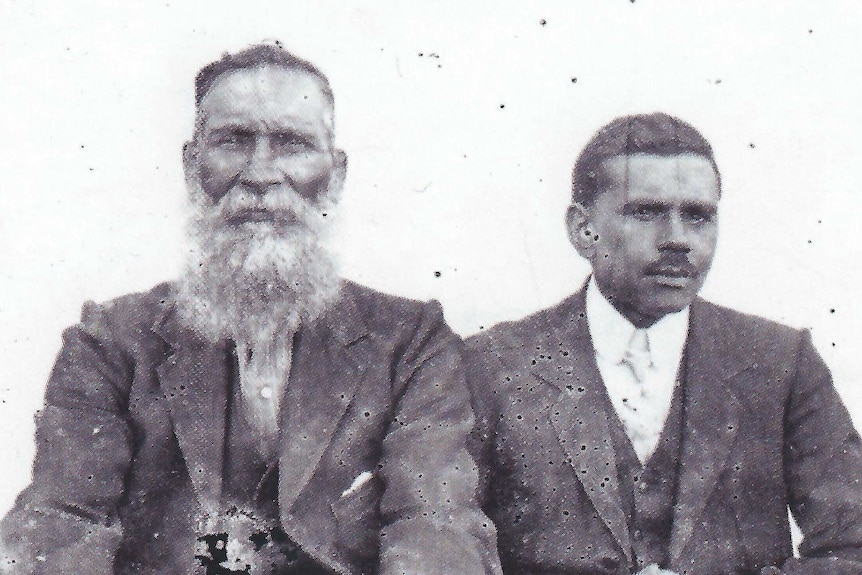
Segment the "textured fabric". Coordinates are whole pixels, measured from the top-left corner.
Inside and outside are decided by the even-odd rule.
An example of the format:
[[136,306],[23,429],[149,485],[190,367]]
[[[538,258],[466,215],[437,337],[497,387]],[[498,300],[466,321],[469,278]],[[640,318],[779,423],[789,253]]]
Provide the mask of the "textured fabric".
[[631,370],[635,380],[639,384],[643,384],[648,376],[648,371],[655,368],[650,350],[649,337],[646,329],[636,329],[632,334],[626,349],[620,362]]
[[[464,444],[474,421],[463,377],[459,340],[446,325],[438,304],[413,302],[345,283],[339,302],[321,318],[300,329],[284,401],[283,437],[276,481],[279,519],[286,535],[317,563],[333,573],[426,574],[499,573],[493,527],[476,502],[477,474]],[[5,547],[18,550],[21,572],[93,574],[183,574],[195,572],[195,551],[200,530],[222,500],[230,350],[227,342],[209,343],[177,321],[171,285],[162,285],[147,293],[127,296],[103,305],[85,304],[81,323],[65,331],[63,345],[46,389],[45,405],[37,422],[37,447],[32,482],[0,525]],[[361,488],[341,497],[357,476],[370,471],[374,475]]]
[[655,450],[645,464],[641,463],[622,425],[614,418],[610,418],[609,425],[616,458],[621,500],[626,517],[632,544],[632,571],[639,570],[650,564],[666,567],[669,559],[669,548],[679,468],[678,464],[682,438],[684,401],[682,380],[675,389],[670,409]]
[[306,575],[326,574],[330,571],[302,551],[297,544],[288,537],[280,526],[280,516],[278,504],[278,469],[277,460],[269,460],[263,453],[258,432],[244,417],[241,410],[242,394],[238,380],[238,365],[236,354],[231,354],[232,367],[230,380],[231,388],[226,425],[226,434],[221,512],[225,514],[234,513],[255,518],[259,526],[246,535],[265,536],[264,541],[276,546],[278,551],[262,555],[272,560],[278,566],[271,575],[287,575],[297,572]]
[[246,418],[257,430],[262,439],[262,447],[271,458],[276,452],[268,447],[277,442],[279,426],[280,403],[290,370],[293,352],[294,334],[285,338],[285,343],[278,351],[278,362],[282,371],[273,373],[271,366],[261,364],[260,359],[246,343],[237,343],[237,362],[242,398],[242,408]]
[[279,518],[277,498],[277,481],[275,484],[274,497],[260,497],[265,478],[272,481],[272,477],[277,478],[277,457],[273,457],[275,450],[263,448],[259,432],[245,417],[242,409],[243,399],[239,378],[239,364],[236,353],[231,353],[229,358],[230,366],[229,385],[230,389],[226,425],[225,451],[222,478],[223,484],[221,508],[226,509],[233,505],[241,509],[252,511],[269,519]]
[[637,329],[607,301],[591,277],[586,290],[586,316],[599,370],[615,410],[623,423],[641,462],[646,461],[656,444],[669,408],[687,336],[689,309],[666,316],[647,329]]
[[[758,574],[761,568],[775,566],[792,575],[862,574],[862,444],[831,382],[829,372],[813,347],[808,333],[723,308],[698,299],[691,304],[685,356],[684,426],[678,460],[678,481],[668,548],[668,568],[678,573],[699,575]],[[597,403],[595,389],[604,390],[585,313],[585,294],[583,290],[554,307],[518,321],[499,325],[467,341],[468,378],[478,423],[473,444],[481,466],[486,511],[498,527],[500,557],[507,575],[536,574],[628,573],[635,555],[620,484],[606,401]],[[801,558],[794,560],[787,509],[788,504],[805,538],[800,547]]]

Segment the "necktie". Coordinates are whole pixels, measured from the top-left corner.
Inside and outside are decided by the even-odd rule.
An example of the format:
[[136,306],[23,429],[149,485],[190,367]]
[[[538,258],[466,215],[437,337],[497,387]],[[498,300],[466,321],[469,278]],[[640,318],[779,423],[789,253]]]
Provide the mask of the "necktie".
[[648,335],[646,330],[642,329],[636,329],[633,333],[621,362],[631,370],[637,382],[642,383],[645,381],[648,369],[653,366],[652,358],[650,353]]
[[651,402],[649,386],[644,384],[649,371],[654,366],[650,352],[647,330],[637,329],[632,336],[620,364],[629,368],[634,376],[630,391],[624,399],[624,410],[620,415],[627,433],[641,462],[645,463],[654,449],[661,429],[662,422],[655,417],[654,410],[650,408]]

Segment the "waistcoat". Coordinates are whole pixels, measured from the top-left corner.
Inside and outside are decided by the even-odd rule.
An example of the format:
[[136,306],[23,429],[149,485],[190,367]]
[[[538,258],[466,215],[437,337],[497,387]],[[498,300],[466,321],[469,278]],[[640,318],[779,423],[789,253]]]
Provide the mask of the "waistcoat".
[[641,463],[624,428],[607,396],[607,407],[614,416],[610,418],[609,424],[615,455],[622,506],[626,517],[633,549],[634,564],[632,568],[635,572],[652,563],[666,568],[669,558],[669,548],[679,471],[679,459],[684,423],[684,377],[681,375],[674,390],[669,411],[656,447],[645,464]]

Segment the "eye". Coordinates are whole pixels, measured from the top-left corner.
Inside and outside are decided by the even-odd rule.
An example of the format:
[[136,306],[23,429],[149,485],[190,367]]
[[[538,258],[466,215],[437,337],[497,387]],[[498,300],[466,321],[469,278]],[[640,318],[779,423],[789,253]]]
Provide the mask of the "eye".
[[683,216],[688,223],[696,225],[711,223],[714,219],[715,215],[715,211],[713,210],[702,208],[691,208],[683,212]]
[[314,146],[311,140],[303,135],[292,132],[279,132],[271,134],[271,143],[274,148],[294,152],[301,152],[313,150]]
[[238,148],[251,145],[254,135],[249,132],[238,130],[233,130],[231,131],[219,132],[215,134],[212,142],[215,146],[227,148]]
[[626,214],[642,221],[649,221],[657,218],[661,216],[664,210],[663,210],[662,206],[654,204],[632,204],[626,210]]

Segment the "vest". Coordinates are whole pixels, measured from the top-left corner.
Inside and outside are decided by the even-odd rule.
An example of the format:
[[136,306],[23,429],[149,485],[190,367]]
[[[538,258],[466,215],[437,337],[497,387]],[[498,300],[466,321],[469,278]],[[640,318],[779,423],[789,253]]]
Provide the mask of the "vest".
[[624,428],[606,394],[607,407],[614,416],[609,419],[611,438],[615,453],[622,506],[627,520],[633,554],[632,571],[636,572],[652,563],[666,568],[669,558],[669,548],[679,472],[679,459],[684,423],[684,377],[682,373],[673,392],[669,411],[655,450],[645,464],[641,464]]
[[[222,499],[222,511],[229,514],[232,508],[250,512],[263,524],[275,525],[267,532],[268,545],[278,547],[278,553],[270,553],[267,557],[277,557],[278,561],[272,572],[281,575],[318,575],[329,574],[328,570],[319,566],[292,541],[288,537],[281,528],[279,518],[278,480],[279,458],[265,459],[260,450],[255,430],[242,414],[242,400],[238,362],[235,351],[231,356],[229,378],[230,384],[226,417]],[[226,571],[219,565],[207,566],[206,575],[226,573],[245,573],[245,571]],[[267,541],[262,535],[261,542]]]
[[223,506],[235,505],[245,509],[252,509],[261,514],[264,519],[277,520],[279,516],[277,490],[278,480],[278,459],[266,461],[259,448],[255,430],[242,414],[242,400],[237,359],[234,352],[230,377],[231,385],[227,412],[223,478]]

